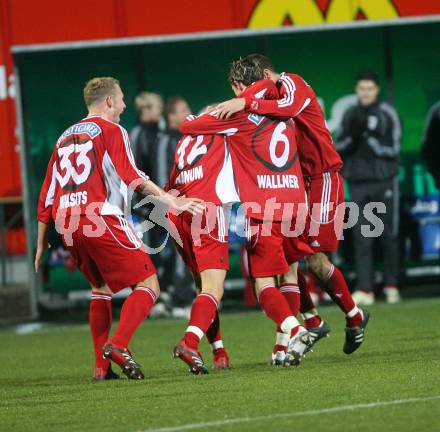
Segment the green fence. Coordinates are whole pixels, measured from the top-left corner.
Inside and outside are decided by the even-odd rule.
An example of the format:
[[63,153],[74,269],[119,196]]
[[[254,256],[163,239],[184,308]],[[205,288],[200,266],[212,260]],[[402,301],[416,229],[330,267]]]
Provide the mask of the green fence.
[[[21,103],[23,112],[24,142],[26,148],[30,214],[35,216],[37,198],[53,146],[58,136],[74,121],[87,115],[82,100],[82,90],[85,81],[94,76],[111,75],[120,79],[124,91],[128,108],[122,118],[122,123],[128,130],[136,123],[132,102],[138,91],[145,90],[159,92],[165,97],[178,94],[187,98],[194,112],[206,105],[233,96],[227,81],[228,66],[233,59],[254,52],[261,52],[270,56],[279,70],[294,71],[304,76],[323,102],[327,117],[338,99],[353,92],[355,76],[363,69],[376,70],[380,77],[383,97],[394,103],[402,119],[403,125],[402,175],[403,195],[412,198],[420,184],[434,186],[429,176],[423,170],[418,153],[427,112],[432,104],[440,98],[440,57],[438,53],[438,38],[440,23],[427,23],[377,27],[366,27],[317,31],[270,33],[247,36],[141,44],[113,47],[62,49],[49,51],[21,52],[15,54],[15,63],[18,68],[21,85]],[[31,236],[36,235],[33,227]]]

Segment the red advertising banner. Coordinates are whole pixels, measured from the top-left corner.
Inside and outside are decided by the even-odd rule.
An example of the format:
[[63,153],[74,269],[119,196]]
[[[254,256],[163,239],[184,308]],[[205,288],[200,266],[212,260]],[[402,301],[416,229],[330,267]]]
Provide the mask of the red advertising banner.
[[299,0],[295,1],[273,0],[260,0],[255,2],[250,12],[246,24],[246,28],[260,28],[275,27],[283,25],[297,25],[339,23],[365,19],[370,20],[395,19],[402,17],[429,15],[440,13],[440,3],[434,0],[421,2],[416,2],[412,0],[359,0],[355,1],[349,0]]
[[0,2],[0,173],[0,196],[16,196],[21,195],[20,170],[18,147],[18,140],[16,134],[16,125],[15,104],[14,100],[15,94],[13,78],[13,71],[12,58],[10,54],[11,37],[11,30],[6,8],[4,2]]

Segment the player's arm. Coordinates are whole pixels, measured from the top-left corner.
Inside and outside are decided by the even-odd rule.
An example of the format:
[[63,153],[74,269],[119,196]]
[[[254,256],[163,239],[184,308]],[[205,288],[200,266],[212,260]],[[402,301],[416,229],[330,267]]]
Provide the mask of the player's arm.
[[127,132],[124,128],[118,127],[114,134],[108,143],[107,150],[118,174],[124,182],[130,187],[146,196],[152,196],[159,201],[175,209],[183,211],[188,211],[193,214],[199,213],[203,211],[202,200],[194,198],[178,197],[172,195],[166,192],[160,187],[150,180],[147,175],[137,168],[133,156]]
[[233,117],[226,119],[219,119],[217,110],[212,112],[203,114],[197,117],[189,116],[181,125],[179,129],[182,134],[197,135],[211,135],[215,134],[228,135],[232,135],[238,131],[240,124],[240,119]]
[[171,193],[167,192],[150,180],[141,183],[137,190],[144,195],[147,196],[153,197],[153,201],[156,201],[162,203],[178,212],[187,211],[192,214],[201,214],[204,210],[204,205],[203,200],[196,198],[188,198],[184,196],[175,196]]
[[38,273],[41,263],[42,257],[44,253],[49,247],[47,238],[48,228],[48,224],[40,221],[38,221],[37,240],[37,246],[34,265],[35,267],[35,272]]
[[56,181],[56,171],[55,167],[56,159],[56,149],[52,155],[48,165],[45,178],[42,185],[38,201],[37,216],[38,223],[36,255],[34,264],[35,266],[35,271],[38,272],[40,267],[42,257],[45,251],[48,247],[47,235],[48,225],[52,217],[52,209],[55,191]]
[[283,119],[296,117],[311,103],[311,97],[309,91],[309,87],[303,79],[299,77],[295,80],[288,75],[285,75],[280,79],[281,83],[280,94],[282,95],[282,99],[274,100],[256,99],[252,97],[245,97],[245,110],[258,114]]
[[294,81],[290,76],[286,75],[281,78],[281,86],[280,91],[282,98],[277,100],[273,99],[258,99],[251,95],[240,98],[233,99],[220,104],[216,107],[219,111],[219,118],[227,118],[236,112],[243,110],[265,116],[284,120],[298,116],[311,102],[311,98],[308,89],[308,85],[300,77]]

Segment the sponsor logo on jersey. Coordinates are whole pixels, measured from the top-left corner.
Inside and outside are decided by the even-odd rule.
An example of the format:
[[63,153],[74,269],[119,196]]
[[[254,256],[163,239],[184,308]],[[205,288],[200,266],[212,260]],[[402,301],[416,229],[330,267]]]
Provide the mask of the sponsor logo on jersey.
[[275,175],[257,175],[257,179],[258,185],[260,189],[275,189],[284,188],[295,189],[299,189],[298,178],[296,175],[282,175],[279,174]]
[[198,166],[189,170],[182,171],[177,177],[175,182],[177,183],[175,184],[184,184],[198,180],[202,179],[204,175],[202,166]]
[[58,145],[67,137],[71,135],[78,134],[86,134],[92,139],[96,138],[101,132],[101,128],[95,123],[91,122],[85,122],[81,123],[78,123],[68,128],[58,139],[57,144]]
[[259,115],[254,113],[251,113],[248,117],[249,120],[258,126],[264,119],[264,116]]

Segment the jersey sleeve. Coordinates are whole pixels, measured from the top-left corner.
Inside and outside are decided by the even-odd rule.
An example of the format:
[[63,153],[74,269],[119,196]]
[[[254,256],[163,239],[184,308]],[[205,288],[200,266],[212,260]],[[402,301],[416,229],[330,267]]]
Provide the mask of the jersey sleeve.
[[222,120],[217,118],[217,112],[213,111],[212,113],[206,113],[199,116],[198,117],[190,116],[181,124],[180,131],[182,134],[197,135],[204,135],[215,134],[226,135],[228,136],[237,133],[244,123],[236,114],[227,119]]
[[139,185],[139,182],[144,182],[150,179],[143,171],[138,169],[134,160],[127,131],[122,127],[118,125],[117,128],[113,129],[107,143],[107,151],[113,163],[117,173],[124,182],[129,185],[135,182]]
[[311,102],[311,97],[307,83],[301,78],[294,79],[288,75],[283,75],[280,79],[281,86],[280,91],[282,98],[277,100],[273,100],[257,99],[252,96],[245,96],[245,108],[247,111],[266,116],[284,119],[298,116]]
[[174,188],[175,186],[176,179],[178,175],[178,171],[176,165],[173,165],[168,178],[163,188],[167,192]]
[[56,178],[56,149],[52,154],[48,166],[44,180],[41,188],[38,202],[37,213],[37,220],[46,224],[48,224],[52,217],[52,210],[54,199],[56,183],[57,179]]

